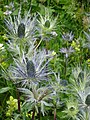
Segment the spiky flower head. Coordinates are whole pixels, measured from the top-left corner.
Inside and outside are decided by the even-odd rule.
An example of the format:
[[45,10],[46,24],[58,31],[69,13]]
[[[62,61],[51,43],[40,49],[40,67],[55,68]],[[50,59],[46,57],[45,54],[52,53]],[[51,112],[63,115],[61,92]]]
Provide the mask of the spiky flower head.
[[22,22],[18,27],[18,36],[19,38],[23,38],[25,35],[25,26]]
[[56,26],[57,16],[54,20],[51,14],[50,16],[50,13],[48,9],[46,7],[45,9],[45,14],[43,17],[39,12],[40,19],[38,21],[39,24],[38,31],[40,34],[40,35],[43,39],[44,40],[51,40],[49,39],[53,36],[57,36],[57,33],[55,32]]
[[68,117],[76,120],[77,119],[77,115],[79,111],[78,107],[78,103],[75,99],[74,101],[74,98],[71,97],[70,99],[66,101],[66,108],[63,112],[66,114],[65,117]]
[[5,18],[5,23],[8,29],[7,31],[6,29],[7,33],[7,37],[14,40],[21,38],[23,38],[23,37],[29,41],[30,41],[30,38],[34,39],[35,29],[35,18],[37,17],[33,17],[33,20],[30,14],[30,10],[26,13],[25,14],[25,15],[22,19],[21,12],[21,6],[17,16],[12,16],[14,17],[10,16],[6,19]]
[[[49,69],[47,71],[46,68],[47,64],[53,57],[52,54],[52,52],[46,55],[44,54],[46,53],[44,49],[43,51],[36,51],[33,53],[34,54],[30,56],[30,54],[25,55],[24,53],[22,57],[23,58],[17,58],[19,59],[13,58],[14,61],[13,64],[11,64],[6,73],[4,72],[3,76],[5,77],[6,75],[6,79],[9,79],[13,81],[15,85],[16,84],[21,83],[22,86],[25,86],[32,81],[33,82],[39,82],[43,80],[47,80],[47,76],[50,74],[52,74]],[[48,57],[48,62],[46,60]]]
[[34,83],[32,83],[30,88],[30,85],[28,89],[26,88],[18,88],[20,92],[24,93],[25,98],[24,107],[24,108],[29,105],[32,106],[27,108],[29,110],[27,111],[31,111],[29,109],[31,108],[32,110],[34,107],[37,113],[39,112],[39,108],[42,108],[40,109],[42,114],[44,115],[45,111],[45,106],[49,106],[49,107],[53,105],[50,103],[48,103],[49,99],[51,96],[52,90],[48,88],[50,87],[39,87],[39,85]]
[[70,54],[74,52],[74,50],[71,46],[68,48],[61,48],[60,51],[62,53],[64,53],[66,58],[68,58]]
[[62,36],[63,40],[70,41],[72,41],[74,37],[73,33],[72,35],[72,30],[70,33],[64,33]]
[[30,60],[31,61],[27,60],[26,69],[27,67],[27,73],[28,77],[35,78],[35,73],[36,75],[34,63]]

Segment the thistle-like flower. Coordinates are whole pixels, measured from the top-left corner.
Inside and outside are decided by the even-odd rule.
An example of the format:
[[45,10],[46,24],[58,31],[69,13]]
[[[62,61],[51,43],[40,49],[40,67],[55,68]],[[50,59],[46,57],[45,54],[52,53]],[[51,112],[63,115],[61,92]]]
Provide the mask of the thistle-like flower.
[[70,33],[64,33],[62,36],[63,40],[70,41],[72,41],[74,37],[73,33],[72,35],[72,30]]
[[20,38],[24,38],[25,34],[25,26],[22,22],[18,27],[18,37]]
[[30,42],[30,37],[33,41],[34,37],[35,31],[35,18],[37,17],[33,17],[33,20],[30,14],[30,9],[28,12],[24,17],[23,19],[21,16],[21,7],[18,13],[18,16],[13,16],[13,19],[10,15],[8,18],[9,19],[5,19],[5,23],[8,29],[7,31],[6,29],[7,33],[7,37],[11,39],[16,40],[20,38],[24,38],[28,40],[29,44]]
[[35,25],[35,21],[36,17],[34,17],[32,18],[30,14],[30,9],[28,12],[24,17],[23,19],[21,16],[21,7],[18,14],[18,16],[13,16],[13,19],[10,15],[7,20],[6,18],[5,21],[5,22],[8,29],[7,32],[7,37],[11,40],[8,40],[7,46],[8,44],[8,48],[7,48],[9,52],[11,52],[13,58],[13,56],[16,57],[16,55],[19,55],[19,57],[23,56],[23,50],[25,54],[25,51],[28,51],[28,48],[34,49],[33,48],[36,46],[34,45],[36,40],[35,39],[35,29],[36,31]]
[[29,106],[28,111],[29,111],[34,108],[35,108],[36,112],[38,113],[39,112],[39,108],[41,108],[41,111],[44,116],[45,110],[45,106],[49,106],[49,107],[53,105],[50,103],[48,103],[49,99],[51,96],[52,90],[48,88],[50,87],[41,87],[39,88],[38,84],[32,83],[31,86],[32,87],[28,86],[31,88],[26,89],[28,88],[18,88],[20,92],[24,93],[24,94],[26,97],[24,104],[24,109],[26,105],[27,107],[29,104],[30,108]]
[[40,37],[44,38],[42,39],[45,40],[50,40],[52,36],[57,36],[57,33],[55,31],[57,18],[53,19],[51,15],[50,14],[48,9],[45,9],[45,16],[42,16],[39,12],[40,19],[38,21],[39,24],[38,31],[40,35]]
[[67,48],[61,48],[60,51],[62,53],[64,53],[66,58],[68,58],[70,54],[74,52],[74,49],[71,47]]
[[27,86],[29,82],[30,84],[31,80],[33,82],[39,82],[43,80],[47,80],[47,75],[51,74],[53,73],[48,70],[46,70],[46,66],[47,64],[46,60],[48,57],[48,62],[53,58],[52,53],[50,53],[46,55],[45,54],[45,49],[44,51],[40,51],[38,52],[34,51],[33,55],[30,56],[30,54],[25,55],[23,54],[22,58],[17,58],[19,59],[13,58],[14,62],[12,65],[11,64],[7,71],[7,73],[4,72],[4,77],[7,76],[6,79],[9,79],[13,81],[15,85],[16,84],[21,83],[23,87],[24,86]]
[[36,74],[34,63],[30,60],[30,62],[28,59],[26,67],[27,69],[27,73],[28,77],[35,78],[35,74]]
[[77,120],[77,115],[79,111],[78,107],[78,103],[75,99],[74,101],[74,98],[71,97],[70,99],[66,101],[66,106],[67,108],[63,111],[66,115],[63,117],[67,117]]
[[76,67],[78,68],[74,69],[72,73],[74,78],[70,78],[72,79],[70,80],[72,84],[71,86],[72,86],[74,92],[73,92],[76,97],[78,101],[78,106],[80,111],[81,117],[83,113],[83,117],[85,112],[88,114],[89,114],[90,104],[90,85],[89,87],[90,83],[90,74],[86,69],[82,70],[80,67]]

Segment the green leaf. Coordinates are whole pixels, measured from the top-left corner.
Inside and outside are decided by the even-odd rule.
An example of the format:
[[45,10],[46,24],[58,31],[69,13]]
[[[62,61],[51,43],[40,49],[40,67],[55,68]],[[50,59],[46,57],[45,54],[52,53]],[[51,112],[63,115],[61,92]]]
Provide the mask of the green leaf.
[[3,13],[3,12],[0,8],[0,17],[2,17]]
[[5,87],[0,89],[0,93],[4,93],[10,90],[12,88],[8,87]]

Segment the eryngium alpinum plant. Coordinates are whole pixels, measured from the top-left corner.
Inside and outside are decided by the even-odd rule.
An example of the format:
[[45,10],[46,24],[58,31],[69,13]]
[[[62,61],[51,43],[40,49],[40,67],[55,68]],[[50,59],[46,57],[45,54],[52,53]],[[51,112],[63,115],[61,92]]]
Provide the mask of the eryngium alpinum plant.
[[[7,81],[8,79],[12,80],[15,84],[21,83],[23,85],[21,86],[26,86],[26,84],[28,85],[31,81],[35,82],[39,82],[43,80],[47,80],[47,76],[52,73],[49,69],[46,69],[46,66],[49,61],[53,58],[52,53],[51,51],[48,55],[44,54],[46,53],[44,49],[43,51],[34,51],[33,55],[31,57],[28,53],[25,57],[24,53],[21,60],[21,58],[13,58],[13,64],[11,64],[4,74],[3,73],[4,77],[6,76]],[[48,60],[46,63],[46,59],[48,58]]]
[[[40,109],[40,110],[44,116],[45,112],[45,106],[49,106],[49,107],[53,106],[52,103],[49,102],[49,99],[52,99],[52,89],[49,87],[44,87],[46,86],[42,87],[39,87],[39,84],[33,83],[32,82],[32,86],[27,89],[28,88],[18,88],[20,92],[24,93],[25,99],[25,103],[24,101],[23,107],[27,108],[27,112],[29,112],[32,108],[32,110],[35,109],[36,113],[39,113],[39,107]],[[32,107],[27,107],[30,106]]]
[[76,67],[78,68],[73,69],[72,74],[72,76],[70,80],[71,84],[71,88],[73,88],[72,91],[73,89],[73,93],[75,97],[76,97],[78,101],[78,105],[80,114],[79,113],[79,118],[83,118],[80,116],[84,116],[85,118],[85,120],[89,120],[90,116],[89,114],[90,106],[90,72],[85,69],[83,70],[82,71],[81,67]]
[[8,29],[7,31],[6,29],[7,33],[7,37],[11,39],[12,40],[16,40],[20,38],[20,39],[23,38],[25,38],[28,42],[30,39],[30,37],[32,41],[34,38],[35,32],[36,18],[37,17],[33,17],[33,19],[30,13],[30,10],[26,13],[25,14],[23,18],[22,19],[21,13],[22,15],[21,11],[21,7],[20,9],[17,16],[12,16],[14,17],[9,16],[6,20],[5,18],[5,23]]
[[[48,76],[53,73],[48,66],[49,62],[54,58],[55,53],[48,51],[46,55],[46,49],[41,50],[37,49],[40,44],[41,43],[37,44],[36,40],[38,36],[41,37],[41,41],[44,40],[49,40],[51,39],[53,35],[57,35],[55,31],[57,18],[53,19],[49,13],[47,9],[44,17],[39,12],[39,15],[40,19],[36,21],[36,16],[34,17],[31,16],[30,11],[22,18],[21,15],[21,7],[17,16],[13,16],[13,19],[10,15],[5,21],[5,23],[8,29],[7,31],[8,43],[7,42],[9,52],[12,57],[12,62],[6,71],[3,67],[2,74],[2,76],[7,80],[11,80],[13,84],[15,84],[17,88],[18,93],[21,92],[21,94],[19,95],[23,95],[25,96],[25,100],[23,100],[23,107],[27,108],[26,109],[26,112],[29,112],[33,111],[32,120],[34,120],[35,112],[39,113],[41,111],[42,114],[45,115],[45,106],[49,106],[51,111],[52,110],[54,109],[54,120],[56,120],[56,110],[60,108],[61,103],[62,103],[60,94],[61,96],[64,92],[64,94],[68,94],[72,96],[73,100],[72,99],[66,100],[66,109],[63,110],[63,112],[66,116],[65,117],[78,120],[89,120],[90,116],[90,86],[90,73],[85,70],[87,69],[83,70],[79,67],[75,68],[72,72],[72,76],[70,78],[70,82],[71,84],[69,86],[67,80],[61,80],[60,76],[55,74],[54,73],[54,77]],[[70,49],[65,48],[60,50],[60,52],[64,53],[67,58],[69,54],[74,52],[74,51],[70,46]],[[63,39],[67,40],[69,36],[70,38],[69,42],[70,41],[74,38],[73,37],[72,33],[69,34],[65,35],[64,34]],[[75,100],[75,103],[72,101]],[[19,111],[20,113],[20,108]],[[81,119],[84,118],[86,119]]]
[[57,17],[54,19],[52,14],[50,13],[48,8],[45,8],[45,13],[46,14],[42,15],[39,13],[40,18],[38,18],[40,19],[36,21],[38,21],[38,25],[37,29],[39,33],[39,35],[42,39],[43,40],[50,40],[52,37],[57,36],[57,33],[55,32],[56,28]]
[[[7,70],[3,69],[2,72],[3,77],[7,80],[11,80],[13,84],[16,84],[17,90],[20,90],[20,92],[24,93],[27,98],[25,101],[27,103],[28,100],[31,103],[30,106],[34,106],[38,113],[38,105],[41,106],[41,111],[44,116],[44,105],[49,106],[51,106],[51,104],[48,104],[48,100],[52,91],[53,90],[49,90],[49,87],[44,86],[43,88],[41,82],[42,80],[46,81],[50,79],[48,79],[49,74],[53,74],[52,73],[49,68],[47,70],[46,68],[47,64],[51,61],[54,55],[53,56],[53,52],[50,51],[49,50],[47,55],[46,52],[43,48],[43,50],[39,50],[35,49],[37,45],[35,44],[36,40],[35,36],[36,32],[36,17],[31,17],[30,12],[30,10],[24,17],[23,19],[21,16],[21,7],[18,14],[18,16],[13,16],[13,19],[10,15],[5,21],[6,25],[8,29],[7,31],[8,43],[8,50],[10,53],[12,57],[13,61],[10,65]],[[20,102],[19,100],[18,110],[20,113]],[[56,24],[53,24],[53,28],[54,26]],[[18,101],[20,98],[20,96],[17,97],[19,98]]]

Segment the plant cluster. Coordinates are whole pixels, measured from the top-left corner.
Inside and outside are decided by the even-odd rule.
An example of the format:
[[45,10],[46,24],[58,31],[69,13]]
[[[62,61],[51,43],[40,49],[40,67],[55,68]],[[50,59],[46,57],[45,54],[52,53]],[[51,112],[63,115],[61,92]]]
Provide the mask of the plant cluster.
[[[86,2],[82,1],[82,4],[78,1],[70,0],[60,0],[37,0],[23,0],[25,2],[17,1],[11,2],[9,4],[5,3],[6,5],[0,9],[0,17],[4,23],[2,29],[2,33],[0,33],[0,56],[1,54],[0,63],[0,111],[0,119],[4,120],[52,120],[50,119],[59,120],[89,120],[90,118],[90,65],[90,52],[89,54],[90,47],[89,20],[89,9]],[[28,8],[24,5],[27,4]],[[2,4],[4,2],[1,0]]]

